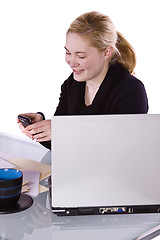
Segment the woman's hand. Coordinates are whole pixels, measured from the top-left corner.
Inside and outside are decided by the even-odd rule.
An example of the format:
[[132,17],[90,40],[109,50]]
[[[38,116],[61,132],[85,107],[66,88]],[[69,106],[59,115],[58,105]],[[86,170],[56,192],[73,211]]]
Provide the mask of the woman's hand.
[[51,120],[44,120],[39,122],[38,122],[30,125],[25,128],[25,134],[33,140],[36,140],[38,142],[50,141],[51,139]]
[[29,137],[33,140],[35,139],[37,142],[41,142],[51,140],[51,120],[43,120],[43,116],[37,113],[26,113],[24,114],[20,114],[23,116],[29,117],[31,120],[33,124],[30,125],[25,128],[21,122],[20,122],[18,118],[17,119],[17,123],[19,123],[19,127],[24,134]]

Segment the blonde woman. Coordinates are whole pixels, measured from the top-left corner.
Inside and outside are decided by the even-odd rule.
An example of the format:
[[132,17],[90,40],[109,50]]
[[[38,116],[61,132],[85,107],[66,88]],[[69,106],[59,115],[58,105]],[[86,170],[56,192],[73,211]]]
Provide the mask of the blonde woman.
[[[107,114],[134,114],[147,113],[148,109],[148,101],[145,89],[143,83],[132,75],[133,72],[136,65],[136,58],[135,53],[132,47],[124,37],[120,33],[116,31],[114,25],[109,17],[98,12],[90,12],[81,15],[72,22],[67,32],[66,36],[65,51],[66,51],[65,58],[66,62],[72,68],[72,73],[66,81],[62,84],[60,98],[58,106],[54,115],[84,115]],[[45,120],[43,113],[29,113],[24,115],[31,118],[33,124],[25,128],[20,122],[20,129],[28,136],[47,147],[50,148],[51,132],[51,125],[50,120]]]

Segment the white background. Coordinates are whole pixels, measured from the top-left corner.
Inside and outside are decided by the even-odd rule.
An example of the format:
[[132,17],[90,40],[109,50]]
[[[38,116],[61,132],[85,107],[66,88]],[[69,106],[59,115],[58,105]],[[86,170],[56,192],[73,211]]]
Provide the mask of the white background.
[[54,114],[59,99],[60,87],[64,80],[70,75],[71,71],[65,62],[64,58],[65,52],[64,48],[65,42],[65,34],[70,24],[76,17],[85,12],[94,10],[99,11],[109,16],[115,24],[117,30],[123,33],[136,50],[137,58],[136,77],[140,79],[145,85],[149,100],[149,113],[160,113],[159,73],[160,39],[160,27],[159,0],[136,0],[132,1],[128,0],[97,0],[99,1],[83,0],[79,1],[73,0],[12,0],[0,0],[0,96],[0,104],[1,108],[0,113],[0,131],[11,133],[17,135],[22,135],[16,122],[18,113],[43,111],[48,119]]

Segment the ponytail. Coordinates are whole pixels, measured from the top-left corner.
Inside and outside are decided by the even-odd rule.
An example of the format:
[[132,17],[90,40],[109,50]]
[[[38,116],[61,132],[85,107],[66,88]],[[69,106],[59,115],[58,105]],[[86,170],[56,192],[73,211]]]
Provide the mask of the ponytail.
[[117,40],[116,47],[118,51],[115,54],[112,60],[116,60],[118,62],[127,70],[131,73],[133,73],[134,69],[136,65],[136,56],[135,52],[133,48],[127,40],[123,37],[121,33],[117,32]]

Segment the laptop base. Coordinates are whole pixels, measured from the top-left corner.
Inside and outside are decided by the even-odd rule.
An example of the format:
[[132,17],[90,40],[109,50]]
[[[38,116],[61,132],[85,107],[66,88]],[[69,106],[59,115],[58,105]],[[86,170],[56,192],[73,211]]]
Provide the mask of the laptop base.
[[52,208],[52,212],[58,216],[69,216],[88,215],[97,215],[116,214],[134,214],[153,213],[160,213],[160,205],[142,206],[142,205],[140,206],[123,206],[119,207],[115,206],[94,207],[87,207],[69,208]]

